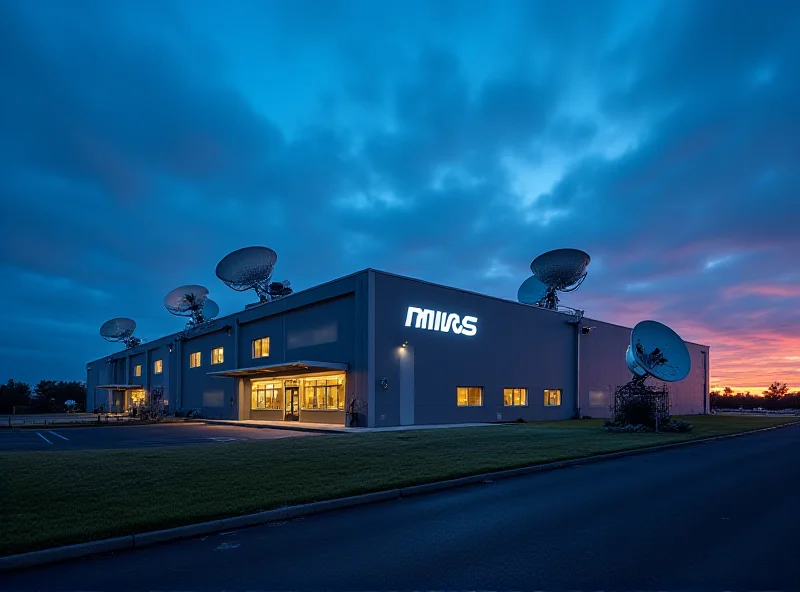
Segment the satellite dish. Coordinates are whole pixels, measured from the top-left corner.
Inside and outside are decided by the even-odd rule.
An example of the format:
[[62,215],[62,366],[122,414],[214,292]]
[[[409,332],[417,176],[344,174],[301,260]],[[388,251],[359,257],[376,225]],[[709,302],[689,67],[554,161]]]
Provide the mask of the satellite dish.
[[206,319],[212,319],[216,318],[219,314],[220,310],[218,304],[214,301],[208,298],[203,309],[203,314]]
[[170,313],[177,316],[190,317],[189,325],[195,326],[204,322],[204,315],[203,310],[207,301],[209,291],[205,287],[198,285],[186,285],[176,288],[168,293],[164,300],[164,306]]
[[209,292],[205,287],[197,285],[186,285],[176,288],[168,293],[164,300],[164,305],[170,313],[179,316],[191,316],[194,311],[201,310],[204,306]]
[[635,375],[643,378],[647,377],[647,372],[643,366],[639,363],[633,353],[631,346],[629,345],[626,350],[626,364],[629,370]]
[[104,322],[100,329],[100,334],[106,341],[113,342],[123,342],[127,348],[135,347],[141,344],[141,339],[133,335],[136,329],[136,325],[135,321],[129,318],[120,317]]
[[682,380],[686,377],[691,369],[691,360],[688,349],[683,341],[677,333],[667,326],[656,321],[646,320],[637,324],[631,332],[631,341],[626,352],[626,362],[630,370],[637,376],[643,379],[650,376],[666,382],[674,382]]
[[536,276],[531,276],[520,285],[517,296],[519,302],[522,303],[532,305],[541,305],[542,302],[547,293],[547,285],[543,284]]
[[546,286],[546,293],[540,305],[546,308],[558,310],[558,292],[570,292],[575,290],[580,286],[587,276],[587,268],[591,260],[589,255],[583,251],[576,249],[558,249],[543,253],[535,258],[530,265],[531,270],[537,279]]
[[289,282],[271,282],[277,258],[275,251],[267,247],[259,246],[252,246],[239,249],[228,254],[219,262],[216,268],[216,276],[229,287],[238,291],[254,290],[258,295],[260,302],[265,302],[291,294],[292,290]]

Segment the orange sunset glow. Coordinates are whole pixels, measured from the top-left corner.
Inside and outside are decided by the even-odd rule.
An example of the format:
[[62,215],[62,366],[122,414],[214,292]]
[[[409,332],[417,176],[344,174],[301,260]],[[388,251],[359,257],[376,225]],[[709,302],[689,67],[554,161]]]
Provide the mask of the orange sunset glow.
[[[632,274],[629,270],[630,264],[624,261],[610,269],[601,258],[596,275],[584,284],[584,294],[572,296],[572,302],[585,308],[591,317],[631,327],[643,319],[654,319],[670,325],[687,341],[710,346],[710,390],[723,390],[727,385],[732,391],[760,395],[774,381],[788,384],[790,392],[800,391],[800,336],[791,330],[794,312],[790,304],[800,293],[800,284],[768,282],[751,285],[738,283],[733,285],[703,284],[714,276],[694,261],[698,257],[688,248],[686,253],[680,260],[681,268],[666,278],[653,275],[654,279],[637,283],[632,289],[628,279]],[[765,250],[763,257],[767,261],[772,254]],[[697,245],[694,250],[701,251],[706,245]],[[654,258],[651,265],[658,268],[658,260]],[[625,295],[620,298],[619,291],[626,291]],[[674,252],[667,257],[676,258]]]

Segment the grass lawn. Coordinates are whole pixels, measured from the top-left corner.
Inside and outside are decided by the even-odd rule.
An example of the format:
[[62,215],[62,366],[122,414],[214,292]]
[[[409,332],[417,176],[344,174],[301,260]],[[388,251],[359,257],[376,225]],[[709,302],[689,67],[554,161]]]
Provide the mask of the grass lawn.
[[230,444],[123,450],[0,453],[0,555],[10,554],[164,528],[302,503],[565,459],[761,428],[795,420],[790,417],[702,417],[686,418],[696,426],[691,434],[610,434],[601,430],[601,420],[566,421],[433,430],[335,435]]

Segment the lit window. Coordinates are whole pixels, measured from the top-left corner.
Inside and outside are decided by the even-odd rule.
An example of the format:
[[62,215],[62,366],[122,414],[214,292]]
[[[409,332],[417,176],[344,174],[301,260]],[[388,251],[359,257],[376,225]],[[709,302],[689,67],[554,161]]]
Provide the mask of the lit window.
[[145,405],[146,399],[146,395],[144,390],[132,390],[130,394],[131,397],[130,402],[132,407],[141,407]]
[[504,388],[503,392],[504,394],[504,406],[527,406],[527,388]]
[[344,410],[344,388],[341,378],[334,378],[330,379],[306,379],[304,383],[303,409],[340,410]]
[[546,389],[544,392],[544,406],[561,406],[561,397],[562,389]]
[[201,352],[195,352],[190,354],[190,368],[195,368],[200,366],[201,364]]
[[142,366],[140,365],[136,365],[134,369],[134,376],[137,377],[141,377],[142,373]]
[[155,360],[154,365],[154,374],[161,374],[163,371],[163,362],[160,358],[159,360]]
[[457,406],[482,406],[483,402],[483,387],[457,387]]
[[270,338],[268,337],[253,340],[253,344],[252,357],[255,358],[269,357],[270,342]]
[[211,350],[211,364],[213,365],[218,364],[222,364],[224,361],[224,351],[223,347],[219,347]]
[[257,410],[274,409],[281,410],[281,403],[283,396],[283,389],[281,383],[253,383],[251,390],[251,397],[252,403],[251,408]]

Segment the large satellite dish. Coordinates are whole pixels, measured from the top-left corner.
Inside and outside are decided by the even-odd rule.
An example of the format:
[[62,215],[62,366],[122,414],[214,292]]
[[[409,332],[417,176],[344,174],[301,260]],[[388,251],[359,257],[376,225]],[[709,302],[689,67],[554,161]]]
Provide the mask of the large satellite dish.
[[127,348],[135,347],[141,344],[141,339],[133,335],[136,329],[136,325],[135,321],[129,318],[119,317],[107,321],[100,327],[100,334],[106,341],[113,342],[123,342]]
[[583,282],[587,275],[587,268],[591,260],[589,255],[582,250],[568,248],[549,251],[538,256],[532,261],[530,268],[534,275],[546,288],[545,295],[537,302],[541,307],[557,310],[559,301],[558,292],[570,292],[576,290]]
[[531,276],[521,284],[518,290],[517,298],[520,303],[539,306],[543,305],[544,299],[547,294],[548,287],[535,276]]
[[267,302],[293,293],[289,281],[277,282],[272,282],[272,277],[277,259],[277,255],[275,251],[267,247],[261,246],[252,246],[239,249],[228,254],[219,262],[216,268],[216,276],[229,287],[238,291],[254,290],[258,296],[260,302]]
[[691,369],[691,360],[688,349],[683,341],[677,333],[664,324],[650,320],[645,320],[637,324],[631,332],[631,341],[626,352],[626,363],[633,374],[643,380],[650,376],[666,382],[674,382],[682,380],[686,377]]
[[168,293],[164,300],[164,307],[173,315],[185,317],[190,317],[189,326],[196,326],[205,322],[204,309],[208,299],[208,289],[199,285],[186,285],[176,288]]

